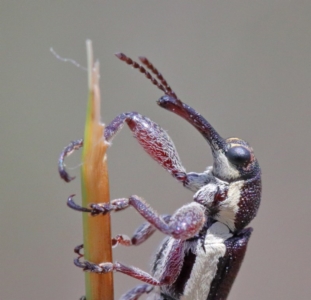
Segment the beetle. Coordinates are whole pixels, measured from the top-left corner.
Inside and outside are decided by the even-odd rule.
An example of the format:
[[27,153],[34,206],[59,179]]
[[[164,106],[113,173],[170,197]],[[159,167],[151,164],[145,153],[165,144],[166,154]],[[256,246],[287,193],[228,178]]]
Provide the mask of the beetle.
[[[147,153],[185,187],[194,193],[193,201],[183,206],[171,215],[160,215],[141,197],[134,195],[128,198],[115,199],[109,203],[93,204],[87,209],[75,203],[72,196],[68,197],[67,205],[76,210],[90,213],[95,216],[125,209],[131,205],[147,221],[137,229],[132,238],[121,234],[112,239],[112,245],[139,245],[158,230],[166,235],[155,256],[150,274],[139,269],[119,262],[105,262],[97,264],[81,260],[83,256],[80,252],[84,245],[79,246],[74,250],[79,256],[74,263],[86,271],[98,273],[120,272],[144,282],[122,296],[121,300],[134,300],[145,294],[150,294],[148,299],[161,300],[223,300],[227,298],[243,260],[253,228],[245,228],[257,214],[261,198],[261,171],[252,147],[246,142],[238,138],[222,138],[207,120],[192,108],[180,100],[161,74],[146,57],[140,57],[140,64],[123,54],[118,52],[117,57],[140,71],[165,94],[156,102],[159,106],[182,117],[198,130],[210,146],[214,164],[201,173],[187,172],[183,166],[173,143],[166,131],[148,118],[135,112],[121,113],[105,129],[104,136],[106,141],[110,142],[126,123],[139,143]],[[71,180],[63,164],[64,157],[83,145],[83,141],[79,140],[70,144],[62,153],[59,164],[61,176],[67,181]]]

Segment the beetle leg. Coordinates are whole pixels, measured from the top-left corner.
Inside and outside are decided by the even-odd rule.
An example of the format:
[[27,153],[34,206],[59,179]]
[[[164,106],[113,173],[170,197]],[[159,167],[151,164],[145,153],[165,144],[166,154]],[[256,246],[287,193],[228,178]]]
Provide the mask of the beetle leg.
[[[148,222],[146,222],[137,228],[133,235],[131,239],[132,244],[137,246],[138,245],[139,245],[149,238],[156,230],[156,228]],[[168,223],[171,217],[170,215],[162,215],[163,220]]]
[[110,142],[121,129],[126,121],[130,129],[134,134],[134,136],[147,153],[165,169],[177,179],[181,176],[181,180],[186,171],[182,164],[173,142],[166,132],[158,125],[148,118],[141,115],[136,112],[129,112],[127,113],[123,113],[117,116],[105,129],[104,135],[107,142]]
[[137,279],[146,283],[153,286],[157,286],[168,285],[174,282],[178,276],[180,272],[182,266],[182,262],[184,258],[184,252],[183,241],[179,240],[172,240],[171,250],[168,254],[166,261],[166,267],[158,271],[158,279],[146,272],[138,268],[131,266],[127,266],[119,262],[112,263],[110,262],[105,262],[98,264],[93,263],[86,261],[81,260],[83,256],[80,252],[83,246],[84,245],[76,246],[75,252],[79,255],[75,260],[74,258],[74,263],[76,266],[81,268],[85,271],[94,273],[103,274],[108,273],[113,271],[122,273]]
[[204,186],[211,182],[211,181],[213,177],[209,168],[208,170],[202,173],[190,172],[184,175],[184,178],[181,180],[179,181],[182,181],[184,186],[185,187],[194,192],[196,192]]
[[131,266],[127,266],[119,262],[112,263],[110,262],[104,262],[99,264],[95,264],[87,261],[81,261],[81,257],[77,257],[79,258],[74,259],[74,264],[78,267],[82,268],[85,271],[94,273],[103,274],[108,273],[114,271],[119,272],[125,274],[149,284],[156,286],[167,284],[166,282],[161,282],[146,272],[138,268]]
[[[120,300],[138,300],[140,297],[141,296],[145,294],[149,294],[154,288],[153,286],[146,284],[142,284],[135,287],[121,296]],[[85,296],[83,296],[78,300],[87,300]]]
[[[74,202],[73,197],[76,195],[70,195],[67,200],[67,205],[71,208],[78,211],[83,212],[87,212],[94,216],[101,214],[105,214],[111,211],[118,211],[127,208],[129,205],[129,200],[125,198],[117,199],[113,200],[109,203],[105,203],[91,204],[91,208],[86,208],[82,207]],[[114,247],[120,244],[126,246],[139,245],[149,238],[156,230],[154,226],[148,222],[145,222],[137,228],[133,235],[131,239],[126,235],[120,234],[113,238],[112,239],[112,246]],[[162,219],[166,222],[169,222],[171,215],[161,215]]]
[[121,234],[116,235],[114,238],[111,239],[112,248],[114,248],[118,245],[121,244],[119,245],[127,246],[131,246],[132,244],[130,237],[126,236],[128,235]]
[[[119,244],[123,245],[124,246],[130,246],[134,245],[137,246],[141,244],[149,238],[156,230],[157,229],[148,222],[145,222],[139,226],[135,231],[131,239],[127,235],[119,234],[116,237],[112,239],[112,246],[115,247]],[[170,218],[170,215],[164,215],[160,216],[166,221],[164,222],[169,222]]]
[[74,248],[74,252],[80,257],[83,257],[83,254],[81,254],[81,251],[83,248],[84,247],[83,244],[81,244],[79,245]]
[[192,237],[200,231],[204,224],[206,220],[204,208],[200,204],[193,202],[185,205],[178,209],[170,218],[168,222],[167,222],[154,210],[142,199],[137,196],[131,196],[129,199],[129,204],[135,208],[147,221],[160,231],[165,234],[173,237],[177,239],[185,240]]
[[[132,237],[132,238],[128,237],[127,235],[121,234],[116,235],[111,241],[112,245],[113,248],[120,244],[121,245],[126,246],[130,246],[134,245],[137,246],[139,245],[149,238],[156,230],[156,228],[149,223],[147,221],[137,228]],[[80,253],[82,248],[83,248],[83,244],[82,244],[75,247],[74,252],[80,256],[84,255]],[[170,215],[163,215],[162,218],[167,222],[169,221],[170,217]]]
[[[149,155],[168,171],[176,179],[186,187],[193,191],[197,191],[202,186],[206,183],[206,173],[193,173],[195,172],[186,173],[173,142],[166,132],[166,131],[149,119],[135,112],[119,114],[105,129],[104,135],[107,142],[111,142],[114,137],[122,128],[125,122],[133,132],[138,141]],[[64,148],[59,158],[58,165],[59,173],[62,179],[69,182],[76,178],[69,175],[67,171],[66,171],[64,159],[83,146],[83,139],[72,141],[72,142]]]
[[[154,210],[141,198],[137,196],[132,196],[129,198],[122,198],[113,200],[109,203],[103,203],[91,204],[91,208],[85,208],[78,205],[73,201],[73,195],[67,199],[67,205],[71,208],[78,211],[91,213],[93,216],[101,214],[105,214],[111,211],[117,211],[125,209],[130,205],[134,207],[150,224],[163,233],[178,239],[184,240],[192,237],[197,233],[198,233],[203,226],[206,220],[205,213],[203,206],[197,203],[192,202],[179,208],[169,219],[162,217]],[[153,233],[153,229],[147,226],[146,228],[143,227],[136,237],[142,242]],[[143,233],[145,229],[147,231],[146,236]]]
[[73,181],[72,180],[76,177],[71,177],[66,170],[64,161],[65,157],[69,156],[70,155],[76,150],[80,149],[83,145],[83,139],[79,139],[79,140],[72,141],[69,145],[65,147],[61,154],[59,158],[58,165],[59,175],[60,173],[61,178],[67,182]]
[[140,298],[143,294],[148,294],[153,290],[153,286],[146,284],[142,284],[135,287],[121,296],[120,300],[136,300]]
[[[119,234],[117,235],[111,239],[111,244],[113,249],[114,248],[120,244],[120,245],[127,246],[132,246],[133,244],[131,238],[126,235],[122,234]],[[74,251],[80,256],[83,256],[80,252],[83,247],[83,245],[80,245],[76,247]]]
[[69,196],[67,200],[67,205],[71,208],[78,211],[83,212],[87,212],[94,216],[101,214],[104,215],[107,213],[111,211],[119,211],[124,209],[128,207],[129,206],[129,202],[127,198],[122,198],[113,200],[109,203],[99,203],[91,204],[89,208],[82,207],[74,202],[73,197],[76,195],[72,194],[74,195]]

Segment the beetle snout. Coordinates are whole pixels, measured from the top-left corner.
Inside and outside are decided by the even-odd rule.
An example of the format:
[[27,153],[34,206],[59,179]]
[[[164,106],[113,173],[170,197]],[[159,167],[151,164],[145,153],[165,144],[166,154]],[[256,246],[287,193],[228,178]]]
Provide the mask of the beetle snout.
[[224,150],[226,145],[225,141],[217,132],[206,119],[202,117],[202,115],[197,112],[191,107],[172,95],[163,95],[157,102],[158,105],[180,116],[186,120],[198,130],[208,142],[213,150],[216,151],[222,149]]

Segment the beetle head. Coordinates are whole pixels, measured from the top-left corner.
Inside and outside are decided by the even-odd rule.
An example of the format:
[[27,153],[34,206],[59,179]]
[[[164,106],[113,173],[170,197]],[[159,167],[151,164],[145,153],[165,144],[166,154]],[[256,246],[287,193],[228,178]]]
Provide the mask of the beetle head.
[[211,148],[213,156],[213,174],[221,180],[229,182],[241,180],[245,180],[254,176],[259,172],[259,166],[252,149],[247,142],[237,138],[233,138],[223,139],[210,124],[210,123],[192,108],[173,96],[165,95],[158,100],[159,105],[164,108],[175,113],[185,119],[197,129],[207,141]]
[[210,143],[214,160],[213,167],[213,174],[220,179],[226,181],[230,182],[240,180],[245,180],[249,178],[253,177],[258,173],[259,169],[259,165],[257,160],[254,155],[253,149],[249,145],[248,143],[238,138],[229,138],[224,140],[220,147],[216,147],[211,143]]

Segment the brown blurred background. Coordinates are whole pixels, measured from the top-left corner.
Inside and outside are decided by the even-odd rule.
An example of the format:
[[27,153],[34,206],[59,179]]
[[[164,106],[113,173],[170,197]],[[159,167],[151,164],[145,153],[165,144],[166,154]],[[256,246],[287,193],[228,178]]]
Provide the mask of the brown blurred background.
[[[135,110],[149,117],[168,130],[188,171],[201,171],[211,163],[210,150],[200,135],[183,120],[157,107],[155,102],[162,94],[141,75],[116,59],[113,54],[121,50],[134,58],[144,54],[160,69],[181,98],[202,113],[224,137],[237,136],[249,141],[255,150],[263,171],[263,198],[258,216],[252,223],[254,231],[244,263],[230,295],[229,300],[298,299],[311,299],[310,274],[310,218],[311,178],[310,174],[311,52],[311,1],[268,0],[256,1],[95,1],[12,1],[2,0],[0,12],[0,66],[1,181],[0,236],[1,240],[0,273],[0,299],[8,300],[53,299],[78,299],[84,292],[83,273],[72,265],[73,247],[82,241],[81,216],[65,206],[68,194],[80,193],[79,180],[67,185],[57,175],[57,161],[60,151],[71,140],[82,137],[87,95],[87,75],[85,71],[57,60],[48,50],[51,46],[62,56],[71,58],[86,66],[85,39],[92,39],[96,57],[101,61],[102,116],[105,123],[121,112]],[[109,162],[112,198],[139,194],[161,213],[171,213],[178,207],[192,199],[192,194],[183,188],[143,152],[126,127],[118,136],[109,152]],[[148,270],[150,259],[163,235],[158,234],[143,245],[132,249],[116,248],[113,258]],[[113,215],[113,234],[122,233],[130,235],[143,219],[132,209]],[[115,274],[116,299],[138,282],[123,275]],[[79,174],[80,153],[67,161],[74,173]]]

